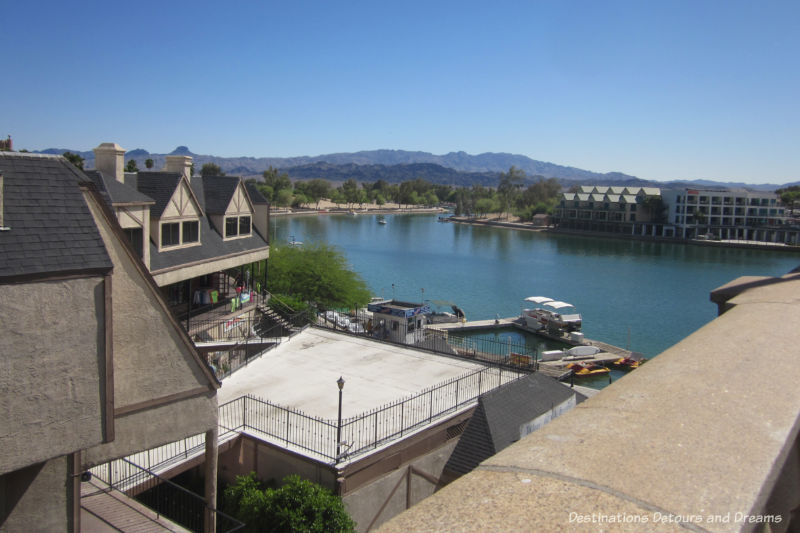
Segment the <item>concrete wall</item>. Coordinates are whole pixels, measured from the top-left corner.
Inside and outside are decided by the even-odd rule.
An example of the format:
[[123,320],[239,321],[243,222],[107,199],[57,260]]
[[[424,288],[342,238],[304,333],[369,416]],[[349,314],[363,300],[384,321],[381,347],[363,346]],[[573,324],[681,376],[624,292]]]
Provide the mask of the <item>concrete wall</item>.
[[65,456],[44,463],[40,463],[0,476],[0,532],[48,532],[69,531],[70,518],[69,514],[71,495],[68,480],[68,462]]
[[102,442],[102,384],[104,353],[104,295],[102,278],[87,278],[1,286],[0,319],[3,340],[0,344],[2,407],[0,411],[0,474],[69,453]]

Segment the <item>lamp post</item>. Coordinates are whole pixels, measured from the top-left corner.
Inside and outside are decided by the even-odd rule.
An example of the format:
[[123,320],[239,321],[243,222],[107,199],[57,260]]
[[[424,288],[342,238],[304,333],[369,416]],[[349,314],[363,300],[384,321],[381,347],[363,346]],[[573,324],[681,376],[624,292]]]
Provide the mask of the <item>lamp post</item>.
[[336,459],[337,464],[339,461],[341,450],[341,438],[342,416],[342,393],[345,382],[342,376],[337,380],[337,385],[339,390],[338,405],[338,413],[337,436]]

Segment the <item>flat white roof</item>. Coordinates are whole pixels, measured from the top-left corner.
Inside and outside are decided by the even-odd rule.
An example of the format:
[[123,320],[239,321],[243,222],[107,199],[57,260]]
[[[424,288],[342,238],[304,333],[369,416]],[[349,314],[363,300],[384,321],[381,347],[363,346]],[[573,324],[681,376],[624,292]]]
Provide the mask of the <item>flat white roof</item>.
[[341,375],[345,381],[343,392],[343,418],[354,416],[369,410],[414,394],[452,378],[476,371],[487,366],[481,364],[317,328],[310,327],[262,356],[224,380],[218,392],[218,403],[222,404],[248,394],[319,417],[335,420],[338,414],[338,388],[336,382]]

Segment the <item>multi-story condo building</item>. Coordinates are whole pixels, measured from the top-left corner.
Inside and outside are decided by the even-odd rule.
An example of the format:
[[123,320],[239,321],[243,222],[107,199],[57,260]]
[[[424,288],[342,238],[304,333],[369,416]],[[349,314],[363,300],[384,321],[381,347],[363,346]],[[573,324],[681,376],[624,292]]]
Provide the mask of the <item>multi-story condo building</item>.
[[786,225],[786,213],[777,194],[770,192],[759,192],[740,190],[731,190],[685,188],[664,190],[662,196],[668,210],[667,220],[676,228],[675,236],[681,238],[694,238],[705,236],[728,240],[748,240],[772,242],[797,242],[797,231],[791,231]]
[[641,187],[581,186],[577,192],[564,193],[555,213],[554,221],[557,226],[563,229],[630,234],[648,233],[653,230],[651,222],[658,222],[661,192],[659,188]]
[[786,213],[777,194],[770,192],[692,188],[666,189],[642,187],[581,186],[577,192],[564,192],[555,213],[554,222],[560,229],[679,239],[706,239],[739,240],[797,244],[800,240],[800,228],[788,226]]

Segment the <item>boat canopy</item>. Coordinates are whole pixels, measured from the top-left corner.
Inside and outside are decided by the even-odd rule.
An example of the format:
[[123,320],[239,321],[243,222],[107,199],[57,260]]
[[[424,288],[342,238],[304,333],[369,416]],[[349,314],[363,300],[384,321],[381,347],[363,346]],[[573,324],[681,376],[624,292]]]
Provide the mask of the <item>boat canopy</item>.
[[555,302],[552,298],[540,296],[532,296],[524,299],[525,301],[529,301],[538,304],[543,304],[551,302]]
[[550,302],[546,302],[546,305],[555,309],[559,309],[567,307],[574,307],[573,305],[565,302],[557,301],[548,301]]

